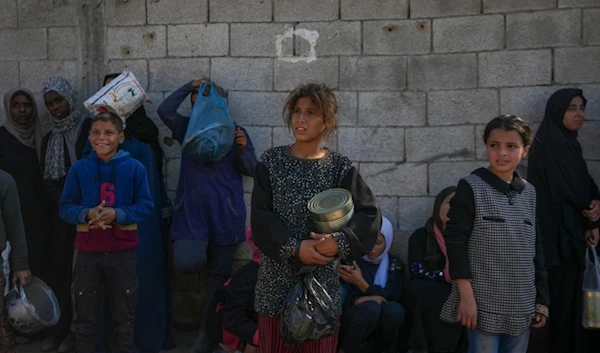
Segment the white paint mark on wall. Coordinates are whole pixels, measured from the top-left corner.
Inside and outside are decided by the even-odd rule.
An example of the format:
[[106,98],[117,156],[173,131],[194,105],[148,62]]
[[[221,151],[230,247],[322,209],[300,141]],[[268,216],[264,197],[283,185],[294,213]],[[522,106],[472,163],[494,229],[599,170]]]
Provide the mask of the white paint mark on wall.
[[[316,31],[312,31],[307,29],[291,29],[286,30],[283,35],[276,35],[276,54],[279,59],[288,62],[296,63],[297,62],[304,61],[308,63],[315,61],[317,59],[315,47],[320,34]],[[286,57],[282,56],[283,50],[283,44],[284,40],[289,39],[293,39],[295,35],[304,39],[310,44],[310,50],[308,56],[300,56]]]

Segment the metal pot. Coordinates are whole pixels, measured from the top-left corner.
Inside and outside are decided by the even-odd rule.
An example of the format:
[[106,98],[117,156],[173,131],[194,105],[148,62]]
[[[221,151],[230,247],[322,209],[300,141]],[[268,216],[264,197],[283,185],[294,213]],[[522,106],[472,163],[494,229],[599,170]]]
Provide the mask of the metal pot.
[[594,291],[584,290],[582,294],[583,299],[582,308],[582,325],[587,329],[600,329],[600,292]]
[[352,199],[352,194],[348,190],[341,188],[334,188],[322,192],[316,195],[309,201],[307,206],[318,232],[329,233],[341,230],[348,222],[352,218],[354,211],[354,205]]
[[26,286],[22,286],[19,282],[10,290],[5,299],[5,304],[10,325],[17,331],[25,335],[31,335],[41,331],[45,328],[56,324],[60,317],[60,310],[57,299],[51,288],[40,279],[32,275],[32,281]]

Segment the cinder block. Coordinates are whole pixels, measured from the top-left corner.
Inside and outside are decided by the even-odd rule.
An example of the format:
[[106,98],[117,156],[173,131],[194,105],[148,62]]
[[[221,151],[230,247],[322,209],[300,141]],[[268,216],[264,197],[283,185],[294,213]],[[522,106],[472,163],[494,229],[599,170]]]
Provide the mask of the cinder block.
[[[35,92],[41,92],[43,89],[43,85],[50,76],[61,76],[68,80],[71,86],[77,91],[79,91],[80,85],[76,61],[22,61],[20,64],[20,83],[22,87],[25,87]],[[79,102],[81,103],[88,97],[79,97]]]
[[271,90],[273,86],[273,59],[255,58],[213,58],[211,61],[211,78],[227,89],[232,90],[237,90],[260,91]]
[[77,8],[77,0],[48,1],[30,0],[18,0],[18,19],[19,27],[50,27],[73,26],[77,26],[78,19]]
[[600,161],[600,121],[586,121],[583,126],[578,132],[578,139],[581,145],[583,152],[584,159],[591,160]]
[[481,13],[481,0],[444,1],[436,0],[412,0],[410,5],[411,7],[411,18],[432,18],[452,16],[475,15]]
[[499,111],[499,102],[498,91],[494,89],[478,89],[474,90],[440,91],[432,92],[428,92],[428,122],[430,126],[438,125],[477,124],[485,123],[498,115]]
[[358,93],[354,92],[334,92],[337,100],[338,106],[338,126],[354,126],[357,124],[358,116]]
[[600,47],[587,47],[583,48],[559,48],[554,51],[554,78],[556,83],[585,83],[600,82],[600,57]]
[[556,7],[556,0],[529,0],[525,1],[519,0],[483,0],[483,13],[500,13],[515,12],[531,10],[551,9]]
[[208,56],[224,56],[228,54],[229,48],[229,35],[228,24],[205,24],[201,25],[177,25],[168,27],[168,52],[169,56],[187,57]]
[[399,221],[399,230],[411,232],[419,228],[424,227],[427,220],[432,216],[435,198],[436,197],[398,197]]
[[355,162],[400,162],[404,160],[404,128],[383,127],[379,128],[349,127],[341,127],[338,131],[338,144],[339,152],[343,154]]
[[583,93],[587,100],[586,105],[586,119],[591,120],[600,120],[600,84],[590,84],[588,85],[578,85],[581,90],[582,88]]
[[157,58],[166,56],[166,40],[167,38],[165,26],[146,26],[144,27],[109,27],[107,33],[107,38],[110,38],[106,45],[106,58],[111,59]]
[[[145,91],[150,101],[143,102],[147,116],[154,122],[157,127],[166,126],[159,117],[156,110],[164,98],[163,92],[155,92]],[[160,136],[159,141],[160,143]],[[170,137],[170,132],[169,135]]]
[[209,0],[210,12],[210,22],[270,22],[272,19],[272,1],[256,0],[229,0],[225,1],[219,0]]
[[228,103],[232,119],[242,126],[284,126],[284,121],[282,116],[283,106],[288,93],[272,92],[242,92],[230,91],[229,96]]
[[176,24],[187,23],[196,24],[206,22],[208,21],[208,0],[196,0],[192,1],[186,0],[148,0],[147,11],[147,15],[148,23],[153,24]]
[[[103,18],[106,24],[110,26],[127,26],[144,25],[146,22],[146,0],[130,0],[124,1],[104,1],[104,14]],[[157,3],[154,1],[149,1],[150,4]]]
[[375,196],[421,196],[427,195],[427,165],[422,163],[417,164],[411,163],[360,163],[360,173]]
[[451,18],[433,19],[433,46],[435,52],[453,52],[480,51],[502,49],[504,46],[504,16],[500,15],[490,15],[486,16],[475,16]]
[[255,149],[255,154],[257,158],[261,156],[264,152],[272,147],[272,129],[273,128],[269,127],[246,126],[239,124],[245,128],[252,142]]
[[584,19],[583,23],[584,28],[583,33],[583,40],[584,44],[589,45],[600,45],[600,21],[597,20],[600,18],[600,9],[588,9],[584,11]]
[[426,97],[425,93],[417,92],[383,92],[379,93],[365,92],[359,92],[359,125],[364,126],[422,126],[426,124]]
[[549,86],[543,86],[541,87],[504,88],[500,89],[500,114],[510,114],[519,116],[529,122],[540,122],[543,118],[547,101],[551,95],[553,93],[561,87]]
[[166,185],[168,190],[172,191],[176,191],[178,186],[179,178],[180,174],[181,158],[173,158],[167,161],[167,181]]
[[580,45],[581,39],[581,14],[580,10],[558,10],[556,11],[545,11],[526,13],[508,14],[506,19],[507,27],[507,48],[512,49],[575,46]]
[[17,0],[5,0],[0,2],[0,28],[16,28],[18,24],[17,7]]
[[472,88],[477,86],[477,58],[475,54],[448,54],[444,55],[416,56],[408,58],[408,85],[409,89],[426,90],[468,88]]
[[374,57],[359,56],[355,57],[340,57],[340,88],[347,90],[367,91],[374,90],[397,91],[406,87],[406,57]]
[[377,199],[378,206],[383,216],[389,219],[394,229],[398,229],[398,197],[392,197],[378,196]]
[[0,60],[30,60],[47,59],[47,38],[46,29],[39,28],[41,29],[6,29],[0,30]]
[[274,71],[274,88],[278,91],[285,91],[294,89],[298,85],[303,83],[314,82],[326,84],[330,88],[335,90],[338,86],[338,81],[339,65],[338,58],[319,58],[311,63],[301,62],[292,62],[281,60],[275,60]]
[[373,0],[369,1],[355,0],[341,0],[341,18],[345,20],[358,20],[381,19],[402,19],[408,17],[408,0]]
[[[336,21],[334,22],[306,22],[298,24],[295,28],[304,28],[309,30],[319,32],[319,37],[315,49],[317,56],[342,55],[360,55],[361,51],[361,23],[357,21]],[[311,46],[308,41],[298,36],[295,36],[295,49],[297,53],[303,56],[308,56]]]
[[80,47],[79,40],[79,29],[75,27],[61,27],[57,28],[48,28],[48,41],[49,59],[54,60],[61,60],[78,59],[78,48]]
[[598,6],[599,4],[597,0],[558,0],[558,7],[591,7]]
[[429,194],[432,196],[436,196],[440,191],[449,186],[454,186],[458,185],[459,180],[468,175],[475,170],[482,167],[487,167],[489,163],[482,161],[467,161],[463,162],[438,162],[432,163],[429,167]]
[[154,91],[175,90],[187,82],[209,76],[209,58],[197,58],[195,59],[157,59],[149,61],[150,81],[150,89]]
[[102,80],[106,74],[113,73],[119,73],[128,67],[138,80],[144,89],[148,91],[148,81],[149,75],[148,68],[148,64],[146,60],[110,60],[107,65],[107,72],[100,73],[100,79]]
[[552,59],[550,50],[532,50],[528,51],[511,51],[479,53],[479,80],[480,86],[486,87],[503,86],[520,86],[550,84],[552,73]]
[[274,19],[276,22],[309,21],[323,21],[339,19],[339,0],[306,0],[302,1],[290,0],[274,0]]
[[[282,35],[287,30],[293,28],[291,24],[269,23],[263,23],[259,24],[231,24],[230,33],[231,56],[241,56],[276,57],[276,49],[277,35]],[[289,39],[282,41],[281,55],[287,57],[293,55],[293,40]]]
[[453,126],[449,127],[408,128],[406,131],[406,153],[408,162],[430,162],[454,160],[471,160],[475,158],[474,129],[472,126]]
[[391,55],[414,54],[425,54],[430,52],[431,42],[431,24],[429,20],[403,20],[399,21],[365,21],[363,24],[363,53],[369,55]]
[[[0,92],[2,92],[2,96],[6,91],[19,87],[19,65],[17,61],[11,62],[0,62],[0,77],[2,77],[2,80],[0,80]],[[37,83],[35,87],[31,87],[21,86],[26,88],[36,90],[37,85]],[[37,89],[37,90],[41,90],[41,88]],[[4,110],[0,110],[0,111],[4,112]]]

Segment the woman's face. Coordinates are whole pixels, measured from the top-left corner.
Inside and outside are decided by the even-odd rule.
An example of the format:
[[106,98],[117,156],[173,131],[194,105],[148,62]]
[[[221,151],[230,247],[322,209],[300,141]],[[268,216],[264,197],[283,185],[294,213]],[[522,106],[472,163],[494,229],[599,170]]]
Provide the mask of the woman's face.
[[582,97],[576,97],[572,99],[563,118],[563,124],[567,130],[574,132],[578,131],[582,126],[584,122],[585,118],[585,106]]
[[71,109],[69,104],[66,99],[54,91],[48,91],[44,96],[45,104],[47,108],[51,115],[58,119],[63,119],[70,115]]
[[384,251],[386,246],[386,242],[385,237],[381,234],[379,234],[376,241],[375,245],[371,251],[368,255],[369,259],[373,260],[380,256]]
[[11,100],[10,105],[10,111],[12,119],[18,124],[24,124],[28,123],[32,116],[34,109],[33,103],[30,98],[24,95],[17,95]]
[[450,202],[453,197],[454,197],[455,193],[453,192],[444,199],[440,207],[439,215],[442,225],[442,229],[443,231],[446,227],[447,221],[449,220],[448,215],[450,208]]

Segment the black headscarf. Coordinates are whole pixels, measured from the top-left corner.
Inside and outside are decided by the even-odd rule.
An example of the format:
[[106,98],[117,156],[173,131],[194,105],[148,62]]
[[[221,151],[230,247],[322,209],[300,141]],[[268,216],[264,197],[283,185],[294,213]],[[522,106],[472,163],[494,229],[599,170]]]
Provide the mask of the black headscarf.
[[425,227],[427,234],[426,250],[423,262],[426,267],[431,269],[444,268],[446,260],[437,242],[434,230],[434,223],[443,232],[443,227],[440,215],[441,206],[444,200],[450,195],[456,191],[456,186],[451,186],[442,190],[437,196],[434,203],[433,215],[427,221]]
[[[581,146],[577,139],[577,132],[568,130],[563,123],[564,116],[573,98],[581,97],[585,105],[586,101],[580,89],[562,89],[555,92],[548,100],[544,117],[531,148],[528,164],[527,178],[535,186],[537,193],[537,214],[544,245],[547,265],[553,266],[559,263],[557,246],[564,250],[564,256],[569,257],[571,252],[569,238],[574,237],[583,239],[583,234],[579,234],[586,220],[580,215],[581,211],[588,208],[592,199],[600,196],[596,185],[589,175],[587,165],[583,157]],[[561,237],[560,245],[558,240],[560,234],[567,234]],[[576,244],[576,248],[582,248],[583,244]],[[565,228],[572,228],[565,232]]]
[[[124,131],[126,140],[135,137],[140,141],[149,144],[155,153],[156,162],[159,175],[162,179],[163,171],[163,162],[164,152],[161,147],[159,141],[159,130],[152,120],[147,115],[144,107],[142,104],[126,121],[126,127]],[[110,79],[114,79],[121,74],[116,73],[105,75],[103,83]]]

